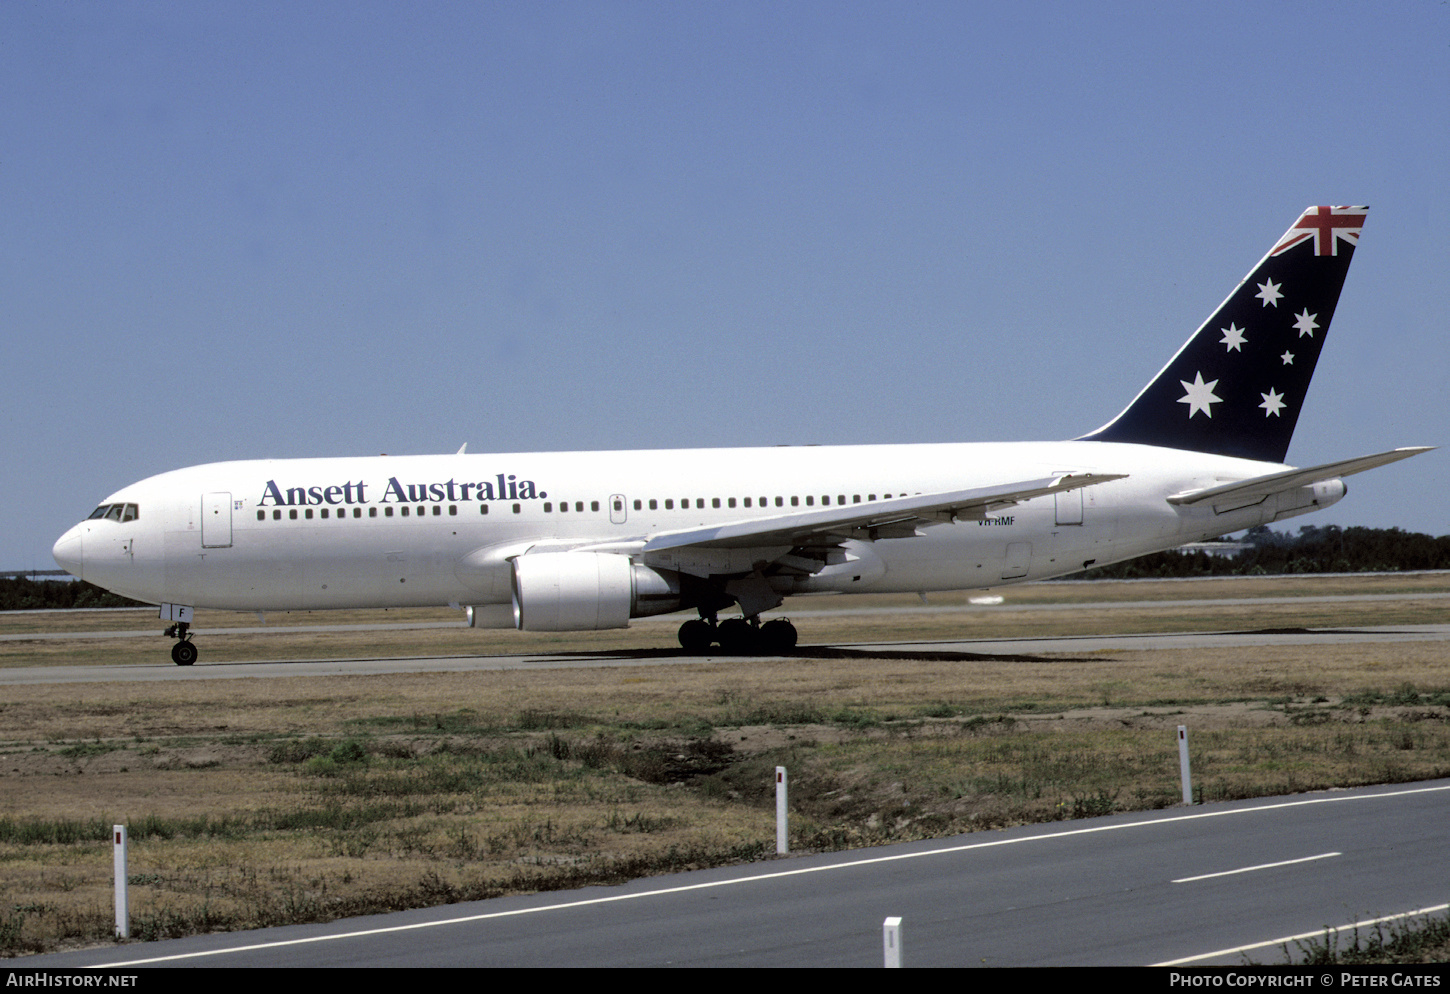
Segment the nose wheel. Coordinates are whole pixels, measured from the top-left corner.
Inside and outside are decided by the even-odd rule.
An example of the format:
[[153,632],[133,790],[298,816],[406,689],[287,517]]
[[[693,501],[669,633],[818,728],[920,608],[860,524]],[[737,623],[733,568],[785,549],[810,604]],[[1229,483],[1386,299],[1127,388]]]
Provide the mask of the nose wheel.
[[190,638],[187,630],[190,626],[185,622],[179,622],[165,629],[164,637],[177,637],[178,641],[172,646],[171,657],[174,663],[179,666],[192,666],[198,658],[198,650]]

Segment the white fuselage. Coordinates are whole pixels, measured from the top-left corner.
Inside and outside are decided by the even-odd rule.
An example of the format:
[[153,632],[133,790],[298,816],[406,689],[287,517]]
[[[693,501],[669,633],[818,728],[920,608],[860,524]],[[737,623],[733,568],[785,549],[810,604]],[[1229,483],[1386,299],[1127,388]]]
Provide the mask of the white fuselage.
[[105,503],[135,505],[132,519],[88,518],[56,542],[55,557],[68,570],[103,587],[142,601],[255,611],[430,605],[496,605],[510,602],[510,557],[547,549],[600,548],[618,551],[657,569],[681,569],[679,550],[658,556],[641,551],[644,540],[658,533],[909,495],[951,491],[1071,472],[1126,474],[1126,478],[1027,501],[980,520],[960,520],[921,528],[916,536],[845,542],[846,564],[776,582],[781,593],[921,591],[988,587],[1067,574],[1317,509],[1343,495],[1337,481],[1222,513],[1209,506],[1169,504],[1172,495],[1277,472],[1280,465],[1144,445],[1070,441],[1048,442],[451,455],[242,461],[204,465],[162,474],[125,487]]

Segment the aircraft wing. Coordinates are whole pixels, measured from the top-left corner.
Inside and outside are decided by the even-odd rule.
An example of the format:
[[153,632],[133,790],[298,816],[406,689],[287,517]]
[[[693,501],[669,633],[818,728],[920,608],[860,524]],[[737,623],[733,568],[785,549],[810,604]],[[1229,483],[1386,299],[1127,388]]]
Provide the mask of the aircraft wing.
[[994,512],[1026,500],[1124,478],[1126,474],[1075,473],[975,489],[910,496],[726,523],[717,526],[658,533],[648,539],[641,550],[648,553],[687,547],[732,548],[790,547],[805,544],[835,543],[852,538],[870,540],[915,536],[919,527],[957,520],[980,520]]
[[1229,500],[1241,505],[1251,504],[1275,494],[1361,472],[1429,451],[1435,447],[1405,447],[1385,452],[1302,469],[1297,469],[1267,475],[1238,482],[1174,495],[1167,498],[1169,503],[1177,505],[1192,505],[1207,501],[1219,503]]

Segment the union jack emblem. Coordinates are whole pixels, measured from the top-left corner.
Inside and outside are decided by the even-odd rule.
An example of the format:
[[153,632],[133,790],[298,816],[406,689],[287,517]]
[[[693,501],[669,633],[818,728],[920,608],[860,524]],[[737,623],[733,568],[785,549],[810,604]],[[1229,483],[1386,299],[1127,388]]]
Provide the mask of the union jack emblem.
[[1339,241],[1344,240],[1352,246],[1356,246],[1368,208],[1353,206],[1318,206],[1309,208],[1281,239],[1271,252],[1271,256],[1277,256],[1308,239],[1313,239],[1315,256],[1336,256]]

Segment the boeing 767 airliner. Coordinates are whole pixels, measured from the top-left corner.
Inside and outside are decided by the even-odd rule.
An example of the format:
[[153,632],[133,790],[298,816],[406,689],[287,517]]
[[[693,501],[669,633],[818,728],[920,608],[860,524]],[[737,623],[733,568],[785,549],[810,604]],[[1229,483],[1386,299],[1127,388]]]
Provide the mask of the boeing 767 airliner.
[[[787,619],[760,620],[789,594],[907,592],[989,587],[1059,576],[1317,510],[1344,497],[1342,477],[1427,451],[1402,448],[1299,470],[1285,464],[1288,446],[1366,216],[1366,207],[1309,207],[1127,408],[1104,427],[1070,441],[330,458],[223,462],[168,472],[122,488],[56,541],[53,556],[70,573],[128,597],[160,605],[175,663],[189,666],[198,656],[190,628],[195,607],[262,611],[438,605],[463,605],[473,626],[548,631],[622,628],[633,618],[694,608],[678,635],[686,650],[777,651],[793,649],[798,633]],[[734,605],[741,616],[719,620]]]

